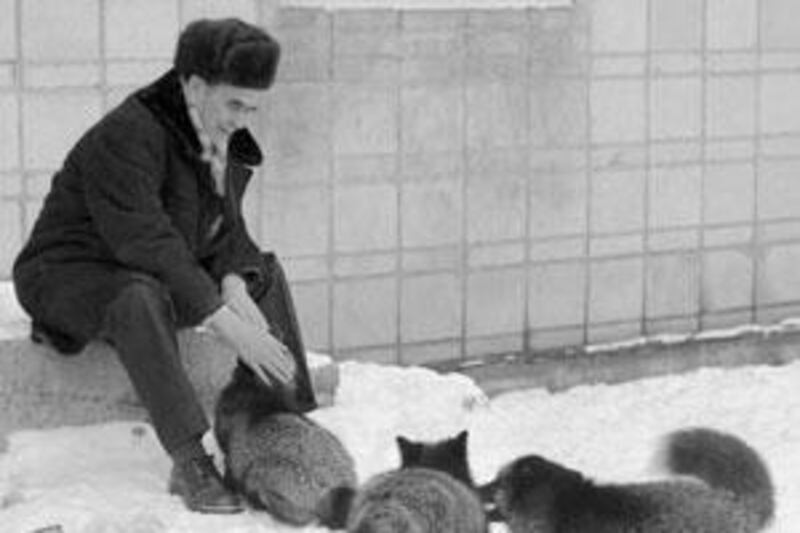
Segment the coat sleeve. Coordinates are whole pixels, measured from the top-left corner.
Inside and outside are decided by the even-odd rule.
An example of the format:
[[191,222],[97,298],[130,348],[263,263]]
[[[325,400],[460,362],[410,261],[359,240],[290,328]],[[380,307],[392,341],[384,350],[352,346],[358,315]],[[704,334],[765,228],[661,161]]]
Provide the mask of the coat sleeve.
[[220,255],[219,262],[217,267],[222,275],[233,273],[239,274],[249,283],[262,281],[262,265],[261,252],[250,236],[242,212],[242,203],[246,188],[251,172],[241,168],[233,171],[239,176],[234,181],[234,188],[233,192],[235,200],[233,222],[230,237],[224,253]]
[[165,178],[167,143],[164,133],[155,126],[148,128],[135,124],[125,123],[102,128],[86,140],[88,144],[81,162],[87,206],[96,228],[118,262],[133,269],[149,273],[164,283],[169,290],[176,306],[191,324],[197,324],[222,304],[217,285],[200,265],[180,232],[175,228],[162,203],[160,191]]

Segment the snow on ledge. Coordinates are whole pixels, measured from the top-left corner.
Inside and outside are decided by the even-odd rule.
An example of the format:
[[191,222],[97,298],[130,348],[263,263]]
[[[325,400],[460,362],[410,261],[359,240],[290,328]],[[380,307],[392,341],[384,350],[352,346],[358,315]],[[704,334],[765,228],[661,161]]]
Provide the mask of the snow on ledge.
[[572,7],[574,0],[281,0],[281,5],[287,7],[307,7],[324,8],[329,10],[344,9],[374,9],[378,8],[389,9],[429,9],[433,10],[474,9],[531,8],[559,8]]
[[0,340],[5,340],[25,337],[28,334],[30,321],[27,315],[21,307],[18,302],[11,282],[0,282]]

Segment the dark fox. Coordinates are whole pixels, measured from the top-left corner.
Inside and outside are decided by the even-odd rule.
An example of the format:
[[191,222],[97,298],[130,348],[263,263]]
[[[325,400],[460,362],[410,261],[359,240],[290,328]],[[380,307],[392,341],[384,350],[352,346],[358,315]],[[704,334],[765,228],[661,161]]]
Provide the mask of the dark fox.
[[222,391],[217,402],[214,429],[216,438],[225,456],[225,479],[231,488],[243,494],[254,508],[264,509],[279,520],[294,525],[304,525],[327,519],[320,516],[320,503],[331,490],[356,487],[357,481],[353,459],[335,435],[306,416],[289,410],[283,393],[263,384],[247,366],[239,364],[234,371],[231,380]]
[[481,488],[483,498],[493,500],[512,533],[754,533],[762,530],[772,519],[774,512],[774,490],[767,468],[758,453],[737,437],[709,429],[698,428],[677,431],[666,436],[665,463],[675,479],[634,484],[601,485],[588,480],[580,473],[535,455],[523,456],[502,468],[495,480]]
[[402,460],[400,468],[375,475],[359,490],[353,494],[352,502],[347,498],[340,498],[338,505],[346,505],[349,512],[340,511],[336,514],[347,516],[346,528],[349,533],[486,533],[487,526],[481,501],[474,486],[467,459],[467,434],[466,430],[455,437],[432,443],[413,442],[401,436],[396,438]]

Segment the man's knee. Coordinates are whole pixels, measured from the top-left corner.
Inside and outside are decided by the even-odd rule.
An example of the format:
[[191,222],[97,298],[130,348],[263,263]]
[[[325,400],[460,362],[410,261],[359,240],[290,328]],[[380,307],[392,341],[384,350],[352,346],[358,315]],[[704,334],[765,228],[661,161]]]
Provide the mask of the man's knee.
[[131,280],[120,291],[109,307],[109,313],[117,313],[138,315],[142,314],[155,315],[172,318],[174,314],[168,289],[161,282],[152,276],[141,273],[135,273],[131,275]]

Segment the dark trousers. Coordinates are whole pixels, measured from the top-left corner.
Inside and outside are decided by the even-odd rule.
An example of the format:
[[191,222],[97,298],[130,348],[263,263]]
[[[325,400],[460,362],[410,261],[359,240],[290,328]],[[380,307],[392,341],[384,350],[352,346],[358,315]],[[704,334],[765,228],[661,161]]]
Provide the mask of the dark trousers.
[[[157,279],[145,274],[127,271],[116,271],[107,280],[115,286],[115,294],[103,311],[97,335],[114,346],[140,399],[147,411],[160,441],[168,453],[172,453],[192,439],[196,439],[209,429],[208,418],[187,375],[180,356],[176,333],[179,328],[187,326],[176,313],[167,289]],[[298,368],[296,405],[304,412],[315,408],[316,404],[306,359],[306,355],[288,283],[283,270],[274,254],[268,253],[262,256],[262,282],[249,285],[248,289],[270,325],[274,335],[284,343],[294,356]],[[58,316],[57,335],[63,335],[69,331],[69,316]],[[80,312],[80,303],[73,300],[71,308]],[[102,275],[93,279],[97,283],[103,283]],[[48,323],[39,321],[39,326],[48,327]],[[50,324],[51,331],[57,325]]]

